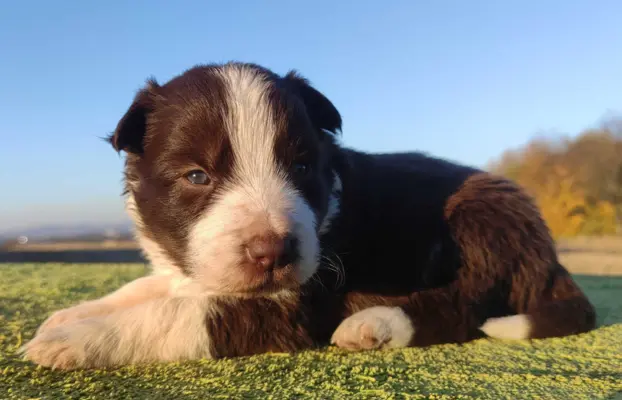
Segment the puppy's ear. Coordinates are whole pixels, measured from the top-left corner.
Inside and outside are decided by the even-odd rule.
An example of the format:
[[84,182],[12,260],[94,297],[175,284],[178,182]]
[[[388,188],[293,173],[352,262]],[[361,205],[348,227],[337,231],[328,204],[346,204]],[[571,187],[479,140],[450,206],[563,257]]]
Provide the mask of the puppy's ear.
[[146,86],[137,93],[131,105],[118,123],[115,130],[107,139],[117,152],[123,151],[134,154],[142,154],[144,138],[146,133],[148,114],[153,111],[155,90],[158,88],[158,84],[153,80],[149,80]]
[[341,115],[331,101],[320,92],[311,86],[308,80],[299,75],[296,71],[290,71],[284,78],[296,91],[301,98],[305,106],[311,121],[317,129],[327,131],[335,135],[340,134],[342,127],[342,122]]

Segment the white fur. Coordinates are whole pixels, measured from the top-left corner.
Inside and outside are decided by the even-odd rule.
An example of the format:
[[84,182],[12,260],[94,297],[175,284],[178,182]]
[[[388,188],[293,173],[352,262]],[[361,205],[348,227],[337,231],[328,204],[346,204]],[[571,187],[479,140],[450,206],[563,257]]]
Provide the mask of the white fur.
[[400,307],[375,306],[357,312],[344,320],[335,331],[330,342],[340,347],[354,350],[380,348],[399,348],[408,346],[415,332],[411,319],[405,313]]
[[340,210],[340,199],[342,188],[342,184],[340,176],[334,171],[333,172],[334,179],[329,200],[328,209],[326,215],[323,219],[319,229],[319,235],[324,234],[330,230],[331,224],[334,219],[338,214]]
[[[220,72],[228,91],[227,107],[228,111],[227,130],[231,143],[236,166],[236,178],[253,188],[258,189],[267,183],[282,185],[284,180],[277,169],[274,151],[275,140],[277,133],[274,122],[272,108],[267,97],[270,89],[264,78],[253,69],[230,65],[225,65]],[[270,197],[256,200],[271,201]]]
[[210,357],[209,347],[210,342],[204,320],[214,311],[207,296],[192,296],[190,297],[178,297],[158,298],[127,308],[123,308],[107,315],[83,319],[49,329],[39,334],[21,349],[25,358],[43,366],[63,369],[86,368],[92,367],[96,368],[148,362],[175,361],[189,360]]
[[132,363],[154,361],[174,361],[209,357],[209,340],[204,320],[214,311],[209,302],[209,292],[197,281],[172,271],[138,278],[103,297],[55,312],[40,326],[34,338],[21,349],[27,359],[44,366],[65,369],[88,367],[104,367]]
[[225,184],[211,207],[192,227],[189,237],[188,253],[193,276],[211,290],[223,292],[233,292],[244,289],[245,281],[242,265],[245,255],[240,249],[254,236],[273,232],[281,236],[291,232],[299,239],[301,258],[295,269],[296,279],[302,284],[316,272],[319,256],[319,241],[317,237],[315,215],[306,201],[287,179],[287,175],[279,167],[274,155],[274,149],[277,132],[267,95],[268,91],[267,83],[254,70],[237,66],[226,65],[220,70],[228,92],[227,106],[228,111],[227,130],[231,141],[234,164],[232,178]]
[[192,282],[180,275],[171,273],[166,275],[157,274],[138,278],[124,285],[118,289],[100,298],[83,302],[74,306],[54,312],[38,329],[37,335],[62,324],[68,324],[83,319],[111,314],[121,309],[125,309],[158,298],[183,295],[197,295],[205,292],[196,282]]
[[480,328],[487,336],[500,339],[520,340],[529,338],[532,330],[532,323],[530,319],[527,315],[522,314],[497,318],[488,318]]

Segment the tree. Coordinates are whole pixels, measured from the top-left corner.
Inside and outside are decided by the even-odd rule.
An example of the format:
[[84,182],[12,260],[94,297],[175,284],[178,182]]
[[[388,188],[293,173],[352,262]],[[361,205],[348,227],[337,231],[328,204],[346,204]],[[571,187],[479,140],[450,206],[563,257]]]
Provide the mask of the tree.
[[559,166],[547,175],[545,184],[539,187],[533,194],[550,229],[554,238],[556,239],[575,236],[580,233],[585,222],[585,211],[587,207],[587,203],[581,190],[577,189],[573,178],[564,167]]
[[601,235],[615,233],[622,225],[622,119],[610,119],[602,123],[600,127],[582,132],[577,137],[535,138],[521,148],[508,150],[502,154],[499,160],[490,164],[490,170],[514,180],[528,190],[537,200],[547,221],[556,237],[564,237],[576,235]]

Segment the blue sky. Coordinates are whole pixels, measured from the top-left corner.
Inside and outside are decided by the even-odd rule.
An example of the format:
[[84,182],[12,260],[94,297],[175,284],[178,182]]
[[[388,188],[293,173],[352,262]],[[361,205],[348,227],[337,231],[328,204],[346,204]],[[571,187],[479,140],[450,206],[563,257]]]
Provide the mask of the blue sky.
[[622,30],[620,1],[463,0],[362,2],[214,1],[22,1],[6,2],[0,14],[0,188],[0,231],[37,224],[112,221],[124,220],[120,195],[122,159],[99,138],[109,133],[128,106],[134,94],[150,75],[162,82],[194,64],[232,60],[258,62],[280,73],[296,68],[333,101],[344,117],[344,144],[368,151],[421,150],[469,164],[483,165],[509,147],[520,146],[541,130],[574,134],[597,123],[606,114],[622,109]]

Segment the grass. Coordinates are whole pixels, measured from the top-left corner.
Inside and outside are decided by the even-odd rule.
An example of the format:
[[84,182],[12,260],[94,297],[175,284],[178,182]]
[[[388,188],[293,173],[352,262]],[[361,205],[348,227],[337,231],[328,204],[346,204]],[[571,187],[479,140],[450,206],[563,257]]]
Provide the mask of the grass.
[[506,342],[482,340],[462,346],[446,345],[422,349],[408,349],[351,354],[331,347],[320,351],[308,351],[293,355],[277,354],[213,361],[207,360],[170,364],[132,366],[111,370],[60,372],[37,367],[16,357],[15,350],[31,336],[50,311],[102,295],[145,272],[143,265],[120,264],[0,264],[0,398],[5,399],[177,399],[309,398],[452,399],[458,398],[497,399],[586,399],[609,398],[622,391],[622,276],[576,276],[577,280],[598,308],[600,328],[593,332],[572,337],[525,342]]

